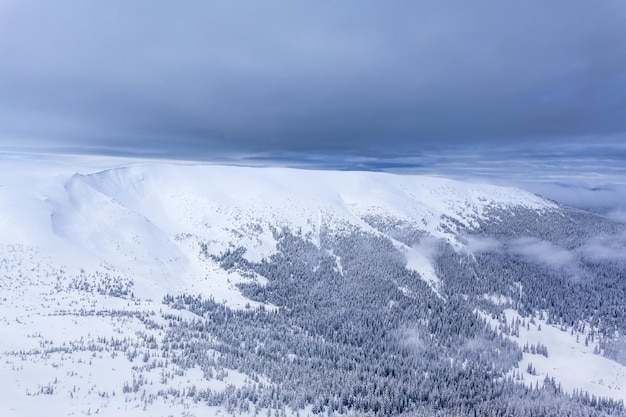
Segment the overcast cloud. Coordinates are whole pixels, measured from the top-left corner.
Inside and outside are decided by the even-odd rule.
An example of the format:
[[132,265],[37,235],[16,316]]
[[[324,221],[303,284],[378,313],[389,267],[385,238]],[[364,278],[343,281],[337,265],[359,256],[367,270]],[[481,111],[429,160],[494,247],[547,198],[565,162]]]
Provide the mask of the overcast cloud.
[[425,173],[517,185],[567,204],[592,209],[624,222],[626,216],[626,1],[498,1],[318,1],[104,0],[0,0],[0,152],[50,152],[188,159],[248,165],[277,165]]
[[626,127],[626,6],[623,1],[528,1],[524,2],[462,1],[329,1],[307,2],[273,1],[67,1],[0,0],[0,139],[4,145],[82,149],[88,152],[130,152],[198,157],[216,155],[256,156],[260,154],[344,152],[353,155],[367,155],[384,149],[403,154],[416,154],[425,148],[474,143],[543,143],[558,141],[623,141]]

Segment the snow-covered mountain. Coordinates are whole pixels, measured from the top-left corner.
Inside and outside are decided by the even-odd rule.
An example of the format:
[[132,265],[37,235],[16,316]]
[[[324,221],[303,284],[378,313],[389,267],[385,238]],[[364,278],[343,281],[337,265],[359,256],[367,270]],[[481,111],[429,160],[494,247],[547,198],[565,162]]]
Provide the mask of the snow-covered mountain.
[[[554,377],[568,394],[557,397],[580,408],[595,407],[602,412],[624,412],[616,404],[587,400],[577,391],[619,400],[626,398],[626,370],[619,345],[621,311],[610,328],[588,305],[566,314],[557,302],[559,281],[577,296],[589,289],[575,287],[582,281],[595,282],[592,295],[602,298],[609,285],[624,288],[624,232],[619,225],[584,212],[577,212],[520,189],[459,182],[444,178],[364,172],[347,172],[164,163],[131,163],[111,168],[110,161],[57,158],[0,160],[0,329],[0,377],[5,382],[0,399],[2,415],[33,415],[44,409],[55,415],[115,414],[136,415],[195,415],[277,409],[286,413],[349,412],[366,415],[431,412],[434,397],[418,400],[420,389],[405,384],[404,378],[432,375],[409,352],[441,353],[441,361],[458,377],[474,359],[477,367],[498,360],[488,378],[522,388]],[[374,404],[386,393],[346,394],[324,390],[320,379],[356,380],[355,363],[370,369],[369,354],[386,367],[385,384],[406,396],[406,400],[390,401],[388,410]],[[362,355],[345,374],[330,371],[339,365],[320,354],[303,355],[314,344],[348,355]],[[389,327],[373,345],[353,342],[364,335],[359,328],[366,310]],[[292,363],[293,370],[309,370],[312,379],[304,389],[287,370],[273,368],[275,361]],[[484,323],[483,331],[451,330],[451,324],[434,324],[457,313],[470,328]],[[494,336],[506,346],[507,358],[484,357]],[[363,386],[383,376],[377,371],[358,370]],[[533,300],[543,286],[523,275],[549,280],[544,284],[554,289]],[[276,340],[273,329],[290,329],[291,338]],[[569,358],[586,358],[586,367],[567,367]],[[342,336],[346,344],[339,346],[339,325],[355,327]],[[293,311],[300,308],[309,315],[325,315],[308,321]],[[319,361],[330,368],[320,374],[310,361]],[[249,323],[251,313],[262,317],[254,326]],[[222,319],[229,316],[238,338]],[[545,388],[524,395],[547,395]],[[535,356],[546,347],[552,356]]]
[[[159,279],[192,272],[196,253],[189,254],[184,241],[191,238],[208,242],[211,253],[219,253],[232,246],[245,246],[247,259],[258,260],[276,250],[271,228],[296,230],[315,241],[323,227],[338,230],[356,228],[373,231],[367,220],[373,218],[393,219],[436,238],[445,239],[456,246],[461,245],[457,235],[460,227],[472,228],[494,208],[526,207],[540,212],[557,208],[554,204],[522,190],[479,184],[467,184],[443,178],[419,176],[403,176],[366,172],[311,171],[279,168],[252,168],[227,166],[142,164],[71,175],[62,174],[38,165],[23,166],[19,163],[4,169],[2,183],[3,219],[7,232],[0,237],[2,243],[32,245],[64,257],[63,261],[83,267],[83,258],[99,263],[104,261],[137,273],[148,273]],[[169,290],[167,282],[157,282],[157,291]],[[29,171],[25,181],[20,174]]]

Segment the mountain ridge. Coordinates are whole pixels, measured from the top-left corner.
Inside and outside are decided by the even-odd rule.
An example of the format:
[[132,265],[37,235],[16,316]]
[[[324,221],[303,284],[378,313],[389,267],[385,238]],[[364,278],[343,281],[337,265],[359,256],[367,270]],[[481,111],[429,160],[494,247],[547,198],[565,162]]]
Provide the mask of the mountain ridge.
[[[0,222],[8,232],[0,236],[4,326],[11,337],[0,344],[1,374],[18,382],[5,398],[20,415],[30,415],[12,398],[56,403],[62,415],[68,391],[83,415],[98,403],[100,412],[111,416],[132,405],[135,415],[167,415],[156,399],[200,413],[234,410],[252,415],[251,407],[309,413],[380,415],[380,403],[397,415],[448,415],[440,401],[449,402],[449,412],[486,412],[516,399],[521,415],[535,407],[529,398],[543,397],[551,407],[581,410],[593,407],[607,415],[622,415],[623,408],[607,398],[624,399],[619,387],[626,379],[619,341],[610,336],[623,330],[620,272],[626,265],[619,248],[626,247],[626,230],[620,224],[562,206],[525,191],[507,187],[465,183],[443,178],[379,173],[143,163],[101,170],[101,163],[78,166],[16,161],[0,165]],[[71,388],[74,374],[91,380],[98,392],[74,393]],[[572,377],[572,370],[562,365],[586,357],[588,365],[575,376],[576,385],[556,386]],[[474,392],[455,381],[490,381],[483,392]],[[363,379],[387,388],[379,392],[361,391],[358,381]],[[591,401],[576,393],[584,389],[603,399]],[[340,390],[346,383],[354,391],[333,394],[324,387]],[[124,370],[118,378],[108,372],[111,367]],[[558,360],[550,360],[547,352],[558,352]],[[90,371],[102,376],[102,381],[92,380]],[[613,320],[604,320],[611,311],[618,314]],[[471,402],[465,396],[492,400]],[[247,399],[233,408],[234,398]],[[602,368],[604,381],[593,373]],[[72,370],[66,376],[54,369]],[[46,381],[32,375],[51,375]],[[533,352],[521,350],[532,343]],[[405,392],[404,397],[387,393]]]

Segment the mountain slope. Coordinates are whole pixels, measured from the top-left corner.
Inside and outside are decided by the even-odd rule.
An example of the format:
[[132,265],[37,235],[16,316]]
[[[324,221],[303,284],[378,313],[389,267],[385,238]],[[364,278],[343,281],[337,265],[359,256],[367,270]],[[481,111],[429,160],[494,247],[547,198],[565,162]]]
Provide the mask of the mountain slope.
[[[497,207],[522,206],[538,210],[555,209],[554,205],[527,192],[492,186],[460,183],[442,178],[399,176],[378,173],[311,171],[270,168],[265,169],[217,166],[136,165],[86,174],[62,175],[38,165],[14,162],[18,166],[6,168],[2,183],[3,219],[9,233],[0,238],[8,244],[25,242],[51,251],[68,263],[75,259],[91,258],[92,264],[103,261],[164,281],[192,273],[195,257],[181,241],[188,234],[207,242],[212,253],[218,253],[231,246],[246,246],[248,258],[259,260],[276,249],[270,227],[298,230],[314,239],[323,227],[338,228],[356,227],[371,230],[368,220],[388,218],[408,224],[417,231],[458,244],[456,232],[459,227],[476,226],[487,210]],[[16,170],[29,172],[26,179],[14,174]],[[165,290],[172,289],[165,281],[160,283]],[[414,262],[427,269],[425,262]]]
[[[16,382],[0,402],[17,415],[32,415],[37,408],[49,405],[65,416],[70,407],[78,413],[169,415],[173,410],[246,412],[285,407],[288,411],[381,413],[381,400],[392,414],[446,413],[445,409],[486,411],[515,399],[521,413],[533,407],[531,398],[542,398],[551,406],[620,414],[623,409],[609,401],[549,392],[549,386],[527,392],[514,366],[532,361],[521,349],[527,340],[512,316],[567,330],[585,342],[584,349],[554,336],[544,341],[535,330],[533,344],[549,343],[562,364],[567,349],[584,353],[596,344],[612,386],[600,385],[592,367],[576,377],[584,386],[566,386],[568,393],[580,388],[604,397],[625,398],[619,386],[626,378],[616,334],[624,330],[620,300],[625,260],[619,256],[626,232],[617,224],[583,212],[572,211],[520,189],[464,183],[443,178],[372,173],[147,163],[104,169],[101,161],[0,161],[0,210],[4,330],[8,336],[0,345],[2,377]],[[540,382],[548,375],[567,380],[569,371],[550,372],[551,360],[533,360],[536,370],[523,381]],[[460,385],[438,392],[456,380],[489,379],[481,394]],[[386,390],[361,393],[357,381],[371,381]],[[336,384],[354,386],[352,394],[327,391]],[[577,302],[571,308],[558,302],[565,295]],[[603,241],[614,255],[601,257]],[[591,305],[585,299],[603,300],[600,306]],[[290,369],[277,366],[275,362],[290,363]],[[414,378],[425,379],[415,387]]]

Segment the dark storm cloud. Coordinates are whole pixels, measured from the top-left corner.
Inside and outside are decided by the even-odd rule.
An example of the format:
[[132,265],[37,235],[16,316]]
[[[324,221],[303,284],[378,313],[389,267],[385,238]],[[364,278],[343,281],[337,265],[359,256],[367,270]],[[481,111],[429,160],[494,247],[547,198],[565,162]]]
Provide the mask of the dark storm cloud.
[[396,1],[249,2],[237,1],[54,1],[0,0],[0,139],[4,144],[69,147],[114,152],[172,153],[188,157],[230,153],[343,152],[362,155],[386,148],[402,153],[416,151],[425,147],[481,141],[519,142],[596,137],[624,138],[626,117],[626,3],[619,1],[440,2]]

